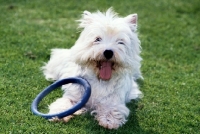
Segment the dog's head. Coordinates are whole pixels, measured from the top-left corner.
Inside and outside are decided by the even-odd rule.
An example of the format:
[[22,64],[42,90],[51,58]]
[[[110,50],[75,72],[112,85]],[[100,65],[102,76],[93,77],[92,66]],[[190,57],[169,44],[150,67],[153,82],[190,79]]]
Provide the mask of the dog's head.
[[72,55],[76,63],[82,66],[85,66],[91,69],[93,69],[98,78],[103,80],[107,80],[111,79],[114,74],[119,73],[129,73],[133,75],[136,75],[140,76],[140,63],[141,59],[139,55],[140,51],[140,42],[137,36],[136,29],[137,31],[137,14],[132,14],[127,16],[123,18],[117,16],[117,14],[113,12],[111,8],[104,13],[99,12],[93,13],[87,12],[89,11],[84,11],[83,16],[79,21],[80,22],[79,27],[83,29],[78,40],[72,48],[73,55]]

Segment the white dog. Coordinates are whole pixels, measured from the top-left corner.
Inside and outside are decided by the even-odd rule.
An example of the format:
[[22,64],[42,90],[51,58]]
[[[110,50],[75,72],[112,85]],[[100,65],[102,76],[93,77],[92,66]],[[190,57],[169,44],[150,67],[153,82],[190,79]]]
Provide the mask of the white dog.
[[[137,14],[132,14],[123,18],[117,16],[110,7],[105,13],[98,12],[94,13],[84,11],[82,18],[78,21],[80,22],[79,27],[83,29],[79,37],[74,46],[70,49],[53,49],[51,55],[50,61],[42,68],[45,76],[47,80],[58,80],[70,77],[75,77],[79,76],[84,78],[90,83],[92,92],[90,98],[85,107],[73,114],[75,115],[81,114],[89,109],[99,123],[102,126],[109,129],[116,129],[124,124],[129,114],[129,110],[126,106],[126,103],[133,99],[140,98],[142,95],[135,80],[142,77],[140,71],[141,62],[140,51],[140,42],[137,36],[136,29],[137,31]],[[49,106],[50,112],[51,114],[61,112],[71,107],[79,101],[84,92],[82,86],[75,84],[69,84],[62,86],[64,93],[63,97],[58,99]],[[67,122],[72,116],[68,116],[60,120]],[[53,122],[60,119],[54,118]]]

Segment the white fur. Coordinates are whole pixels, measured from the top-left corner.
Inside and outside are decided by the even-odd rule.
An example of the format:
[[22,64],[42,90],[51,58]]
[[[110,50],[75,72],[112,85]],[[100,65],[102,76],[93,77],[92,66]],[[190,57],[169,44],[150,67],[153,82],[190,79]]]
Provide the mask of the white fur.
[[[140,42],[137,36],[136,29],[137,31],[137,14],[132,14],[124,18],[120,17],[109,8],[105,13],[98,12],[92,13],[85,11],[82,18],[78,21],[80,22],[79,27],[83,29],[79,37],[74,46],[70,49],[53,49],[51,55],[50,61],[42,68],[45,76],[47,80],[58,80],[69,77],[74,77],[79,76],[85,78],[90,83],[92,91],[91,96],[85,107],[79,111],[74,114],[80,114],[86,110],[90,110],[92,114],[102,127],[112,129],[116,129],[125,123],[130,111],[126,106],[126,103],[133,99],[141,98],[142,94],[135,81],[137,78],[142,77],[140,71],[141,62],[140,51]],[[49,106],[49,113],[54,113],[61,112],[73,106],[77,102],[79,101],[83,94],[83,90],[81,86],[74,84],[69,84],[62,86],[64,93],[63,97],[58,99]],[[105,50],[112,50],[114,54],[112,58],[108,61],[113,61],[114,65],[111,78],[108,80],[103,80],[98,77],[99,71],[97,65],[97,61],[103,61],[107,60],[103,54]],[[72,116],[63,118],[64,121],[68,121]],[[99,42],[94,40],[98,37],[102,38]]]

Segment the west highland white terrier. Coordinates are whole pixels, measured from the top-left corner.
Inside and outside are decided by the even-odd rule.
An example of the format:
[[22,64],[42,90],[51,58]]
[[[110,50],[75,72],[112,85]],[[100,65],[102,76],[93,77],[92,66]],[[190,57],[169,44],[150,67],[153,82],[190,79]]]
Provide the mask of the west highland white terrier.
[[[89,100],[86,104],[84,108],[74,113],[75,116],[89,110],[101,126],[110,129],[116,129],[126,123],[129,114],[129,110],[126,106],[126,103],[133,99],[141,98],[142,94],[135,80],[142,77],[140,70],[141,62],[140,51],[140,40],[139,40],[136,32],[137,28],[137,14],[132,14],[125,17],[120,17],[110,8],[105,13],[99,12],[91,13],[85,10],[79,22],[79,27],[82,31],[74,46],[69,49],[53,49],[51,55],[49,62],[42,68],[46,79],[55,81],[70,77],[81,77],[85,79],[90,83],[92,92]],[[65,110],[70,108],[80,100],[84,92],[83,87],[76,84],[67,84],[62,86],[64,93],[62,97],[58,99],[49,106],[49,113],[52,114],[65,111]],[[60,119],[54,118],[53,121],[61,120],[67,122],[73,115]]]

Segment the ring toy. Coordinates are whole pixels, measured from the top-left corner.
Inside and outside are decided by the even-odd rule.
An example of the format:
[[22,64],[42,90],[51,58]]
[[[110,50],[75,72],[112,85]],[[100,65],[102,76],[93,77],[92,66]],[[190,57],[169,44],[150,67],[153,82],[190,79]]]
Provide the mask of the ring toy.
[[[51,85],[49,86],[37,95],[35,99],[33,101],[31,105],[31,111],[36,115],[43,117],[47,119],[52,119],[54,117],[60,118],[59,119],[72,114],[83,107],[87,102],[88,101],[91,94],[91,87],[89,83],[84,79],[80,77],[70,77],[72,78],[68,78],[57,81]],[[55,89],[63,85],[67,84],[70,83],[74,83],[82,85],[84,87],[85,91],[81,100],[71,108],[66,110],[66,111],[60,113],[52,114],[46,114],[39,112],[37,108],[40,101],[48,94]]]

